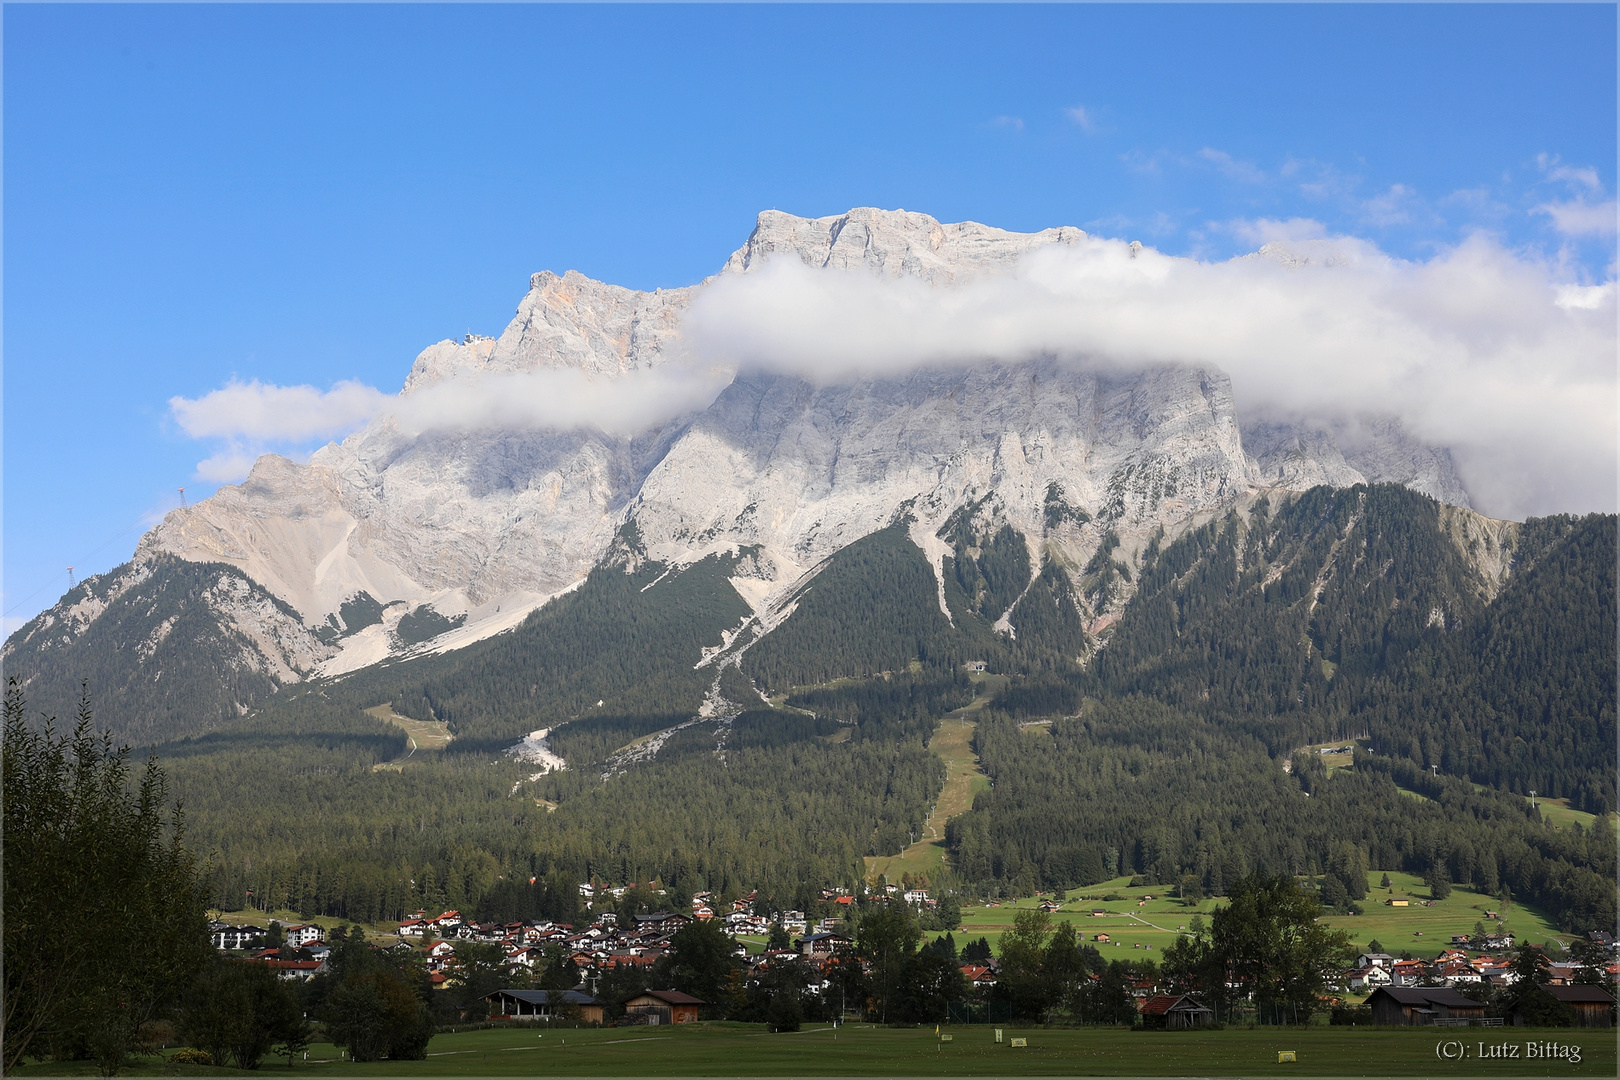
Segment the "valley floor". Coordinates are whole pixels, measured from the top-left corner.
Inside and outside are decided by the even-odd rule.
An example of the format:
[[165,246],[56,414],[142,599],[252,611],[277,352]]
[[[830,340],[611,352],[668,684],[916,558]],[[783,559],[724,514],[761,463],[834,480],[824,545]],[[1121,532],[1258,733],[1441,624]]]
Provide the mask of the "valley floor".
[[[817,1025],[792,1034],[769,1034],[757,1025],[714,1023],[681,1028],[573,1029],[541,1033],[530,1027],[439,1034],[431,1040],[427,1061],[355,1064],[341,1060],[329,1044],[316,1044],[292,1075],[499,1076],[1191,1076],[1615,1076],[1617,1043],[1612,1029],[1478,1029],[1305,1027],[1176,1032],[1003,1026],[1004,1041],[997,1044],[993,1027],[952,1025],[940,1029],[951,1041],[940,1040],[931,1026],[906,1029]],[[232,1073],[236,1071],[173,1066],[151,1059],[134,1074]],[[1580,1063],[1527,1055],[1549,1043],[1578,1048]],[[64,1064],[29,1066],[16,1071],[16,1076],[88,1074]],[[1505,1044],[1519,1049],[1517,1059],[1480,1058],[1481,1052]],[[270,1058],[260,1068],[259,1076],[290,1072],[279,1059]],[[1281,1051],[1292,1051],[1296,1060],[1279,1064]],[[1027,1047],[1013,1047],[1013,1038],[1027,1039]]]

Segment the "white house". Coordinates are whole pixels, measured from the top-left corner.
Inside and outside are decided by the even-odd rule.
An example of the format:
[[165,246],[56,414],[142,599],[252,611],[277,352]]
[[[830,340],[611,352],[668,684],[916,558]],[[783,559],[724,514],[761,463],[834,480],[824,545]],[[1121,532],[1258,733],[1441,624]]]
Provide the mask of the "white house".
[[1377,988],[1388,986],[1392,983],[1392,974],[1387,968],[1376,966],[1363,966],[1349,972],[1348,985],[1352,991],[1369,992]]
[[312,924],[300,924],[286,927],[284,931],[284,940],[287,946],[293,948],[301,948],[325,940],[325,933],[322,927]]
[[216,949],[238,951],[258,947],[262,942],[267,932],[262,928],[250,925],[236,926],[216,922],[211,928],[211,941]]

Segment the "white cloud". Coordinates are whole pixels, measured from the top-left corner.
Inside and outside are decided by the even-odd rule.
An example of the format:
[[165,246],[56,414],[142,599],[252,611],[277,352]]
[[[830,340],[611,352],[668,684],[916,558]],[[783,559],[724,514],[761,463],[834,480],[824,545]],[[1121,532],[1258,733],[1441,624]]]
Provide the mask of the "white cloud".
[[675,360],[651,369],[636,370],[614,377],[593,377],[575,368],[544,368],[527,371],[462,376],[427,385],[392,402],[386,411],[408,435],[431,430],[592,429],[629,437],[708,406],[734,377],[734,370],[725,366],[693,364]]
[[1595,168],[1564,165],[1558,156],[1543,153],[1537,156],[1537,164],[1548,182],[1560,182],[1574,194],[1566,200],[1551,199],[1532,207],[1530,213],[1548,215],[1555,230],[1566,237],[1615,235],[1617,228],[1617,206],[1615,200],[1601,201],[1603,185]]
[[1595,168],[1563,165],[1558,155],[1550,155],[1543,153],[1537,156],[1537,165],[1549,180],[1566,182],[1575,187],[1583,187],[1594,192],[1602,191],[1602,184]]
[[1453,448],[1466,481],[1485,510],[1511,516],[1560,510],[1613,509],[1616,483],[1615,290],[1572,293],[1556,265],[1511,253],[1486,236],[1475,236],[1423,263],[1392,259],[1364,240],[1329,236],[1314,222],[1253,223],[1255,238],[1283,236],[1262,254],[1218,263],[1172,258],[1146,248],[1134,259],[1124,242],[1090,238],[1075,246],[1034,251],[1011,271],[952,288],[932,288],[918,280],[812,269],[794,260],[773,260],[753,274],[722,278],[698,295],[684,325],[687,347],[706,361],[790,373],[822,384],[901,374],[926,366],[1053,356],[1080,363],[1213,365],[1228,372],[1245,411],[1302,416],[1394,414],[1419,438]]
[[1566,236],[1603,236],[1616,234],[1617,225],[1617,206],[1614,200],[1598,204],[1589,203],[1583,197],[1566,201],[1545,203],[1533,207],[1531,212],[1550,216],[1554,229]]
[[1250,163],[1235,159],[1229,153],[1206,146],[1198,152],[1198,157],[1213,166],[1226,177],[1238,182],[1250,184],[1263,184],[1267,178],[1263,170]]
[[1411,223],[1416,216],[1430,220],[1434,217],[1424,209],[1419,198],[1413,190],[1405,185],[1396,183],[1383,193],[1363,201],[1360,208],[1360,215],[1363,221],[1379,227]]
[[239,445],[218,452],[198,463],[195,469],[194,478],[207,483],[223,484],[235,482],[247,476],[263,449],[243,449]]
[[1006,270],[951,287],[772,259],[750,274],[724,275],[700,290],[683,322],[679,356],[653,369],[597,379],[571,368],[462,375],[391,397],[356,383],[327,390],[237,382],[196,399],[174,398],[174,417],[186,433],[222,444],[197,470],[205,480],[237,480],[263,446],[338,435],[378,416],[407,434],[438,430],[590,428],[630,436],[704,408],[740,369],[772,371],[826,384],[905,375],[920,368],[1050,357],[1085,365],[1202,364],[1227,371],[1245,414],[1303,418],[1395,415],[1417,438],[1452,449],[1477,506],[1503,516],[1614,508],[1616,489],[1616,285],[1583,285],[1561,264],[1508,250],[1489,235],[1475,235],[1425,261],[1396,260],[1362,239],[1331,235],[1317,221],[1260,219],[1212,225],[1264,251],[1224,262],[1177,258],[1091,235],[1074,246],[1040,248]]
[[169,402],[173,417],[185,433],[194,438],[230,438],[256,442],[300,442],[342,434],[361,425],[380,410],[389,397],[374,388],[352,380],[339,382],[325,392],[308,385],[280,386],[253,381],[244,383],[235,380],[194,400],[176,395]]
[[1100,130],[1095,113],[1082,105],[1070,106],[1064,110],[1065,114],[1072,123],[1088,135],[1095,134]]
[[1025,124],[1021,117],[1007,115],[996,116],[991,122],[991,126],[1016,131],[1023,131]]
[[195,479],[211,483],[230,483],[245,477],[259,455],[269,449],[286,449],[339,436],[361,427],[380,411],[390,399],[387,394],[354,380],[340,381],[324,392],[310,385],[282,386],[255,381],[233,381],[194,400],[179,395],[169,399],[171,414],[182,431],[192,438],[221,441],[223,446],[196,466]]
[[1327,235],[1325,227],[1315,219],[1297,218],[1284,220],[1263,218],[1253,220],[1241,219],[1223,224],[1221,228],[1257,248],[1270,243],[1295,243],[1325,239]]
[[592,377],[574,368],[546,368],[525,372],[469,373],[432,383],[395,398],[357,382],[341,383],[324,393],[311,387],[233,382],[196,400],[175,397],[170,406],[183,431],[194,438],[219,440],[222,446],[195,467],[196,480],[225,484],[245,478],[260,455],[272,449],[301,460],[311,441],[343,436],[375,419],[386,419],[410,436],[429,431],[457,431],[589,428],[620,436],[632,436],[707,406],[734,377],[732,369],[695,366],[678,361],[613,377]]

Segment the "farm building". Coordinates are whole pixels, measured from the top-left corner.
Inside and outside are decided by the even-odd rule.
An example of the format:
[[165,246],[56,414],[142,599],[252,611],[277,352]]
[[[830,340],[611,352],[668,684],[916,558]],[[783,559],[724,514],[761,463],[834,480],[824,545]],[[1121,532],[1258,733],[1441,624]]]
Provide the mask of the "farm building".
[[662,1024],[681,1024],[698,1021],[699,1008],[707,1003],[686,993],[671,989],[667,990],[647,990],[626,999],[621,1003],[626,1011],[626,1020],[633,1023]]
[[1367,999],[1366,1004],[1371,1008],[1375,1024],[1388,1026],[1429,1024],[1439,1020],[1483,1020],[1485,1013],[1485,1005],[1446,987],[1378,987]]
[[529,1018],[548,1019],[564,1016],[575,1007],[579,1010],[580,1018],[587,1022],[600,1024],[603,1019],[603,1007],[594,997],[579,991],[514,990],[506,988],[485,996],[491,1017],[504,1018]]
[[[1615,999],[1601,987],[1581,985],[1547,985],[1542,988],[1555,999],[1573,1011],[1575,1026],[1607,1028],[1614,1025]],[[1520,1027],[1524,1021],[1516,1010],[1512,1022]]]
[[1207,1027],[1214,1023],[1214,1012],[1188,995],[1156,995],[1145,1001],[1140,1008],[1145,1027],[1160,1027],[1173,1030]]

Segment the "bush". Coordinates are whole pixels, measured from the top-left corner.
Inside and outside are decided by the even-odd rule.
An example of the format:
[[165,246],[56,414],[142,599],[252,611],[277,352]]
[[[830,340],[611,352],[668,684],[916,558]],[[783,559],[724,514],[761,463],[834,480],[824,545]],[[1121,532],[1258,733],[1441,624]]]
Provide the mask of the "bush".
[[188,1047],[181,1049],[170,1055],[169,1062],[177,1064],[211,1066],[215,1064],[213,1056],[206,1051],[194,1048]]

